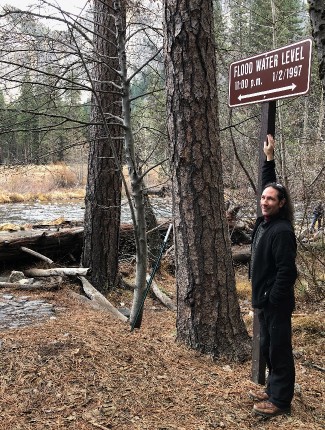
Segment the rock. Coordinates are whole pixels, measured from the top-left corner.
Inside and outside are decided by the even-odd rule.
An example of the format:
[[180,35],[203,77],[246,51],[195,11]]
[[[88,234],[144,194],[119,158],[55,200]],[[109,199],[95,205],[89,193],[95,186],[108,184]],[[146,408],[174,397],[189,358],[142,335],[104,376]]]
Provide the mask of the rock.
[[118,307],[118,311],[128,318],[130,317],[131,312],[129,308],[124,307],[120,307],[119,309]]
[[17,271],[12,271],[9,278],[9,282],[13,283],[18,282],[25,278],[25,276],[23,272]]

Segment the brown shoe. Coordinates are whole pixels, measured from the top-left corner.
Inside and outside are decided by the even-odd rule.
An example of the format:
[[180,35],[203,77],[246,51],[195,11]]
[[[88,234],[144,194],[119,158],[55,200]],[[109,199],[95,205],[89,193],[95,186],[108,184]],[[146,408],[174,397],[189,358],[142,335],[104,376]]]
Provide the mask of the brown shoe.
[[269,398],[269,396],[265,391],[261,390],[255,390],[257,391],[252,390],[250,392],[249,390],[248,396],[254,401],[260,402],[265,401],[267,401]]
[[253,405],[253,412],[264,417],[273,417],[282,414],[290,414],[291,410],[290,407],[285,409],[279,408],[275,405],[268,401],[264,401],[266,402],[261,402]]

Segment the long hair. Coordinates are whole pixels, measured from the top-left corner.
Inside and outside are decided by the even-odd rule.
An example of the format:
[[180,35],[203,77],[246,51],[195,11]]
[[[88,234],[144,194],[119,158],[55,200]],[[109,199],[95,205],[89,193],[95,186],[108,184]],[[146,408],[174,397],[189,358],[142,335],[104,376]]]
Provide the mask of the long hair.
[[290,196],[289,192],[288,191],[282,184],[273,182],[265,185],[264,189],[271,187],[277,191],[277,193],[279,201],[281,201],[285,198],[285,202],[284,204],[280,209],[279,213],[281,218],[284,219],[289,220],[292,225],[293,225],[294,221],[294,210]]

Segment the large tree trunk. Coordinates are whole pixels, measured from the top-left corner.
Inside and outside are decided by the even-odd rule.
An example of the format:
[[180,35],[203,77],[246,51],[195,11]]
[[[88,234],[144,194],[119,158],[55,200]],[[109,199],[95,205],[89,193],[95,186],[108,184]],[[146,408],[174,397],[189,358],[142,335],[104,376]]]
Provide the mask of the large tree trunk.
[[166,0],[165,13],[165,57],[167,84],[167,96],[168,130],[171,143],[171,157],[173,176],[173,204],[175,219],[174,233],[175,245],[177,297],[177,338],[193,348],[216,357],[226,357],[231,359],[240,360],[249,357],[249,337],[241,316],[235,286],[235,277],[232,263],[230,242],[225,214],[218,116],[217,107],[216,68],[213,23],[213,8],[211,0]]
[[324,0],[308,0],[309,6],[309,12],[312,29],[312,33],[317,47],[317,52],[319,67],[319,76],[323,86],[323,97],[325,97],[325,4]]
[[[121,163],[123,143],[121,126],[117,124],[116,117],[121,117],[121,96],[111,81],[119,84],[120,78],[117,72],[119,68],[115,35],[115,26],[113,0],[94,0],[94,48],[98,61],[94,63],[93,78],[95,94],[92,100],[92,120],[95,125],[91,128],[91,141],[89,153],[88,176],[86,199],[84,233],[84,244],[82,258],[82,265],[91,269],[90,281],[103,295],[118,283],[118,259],[121,201],[121,175],[119,169]],[[106,117],[104,122],[103,113]]]

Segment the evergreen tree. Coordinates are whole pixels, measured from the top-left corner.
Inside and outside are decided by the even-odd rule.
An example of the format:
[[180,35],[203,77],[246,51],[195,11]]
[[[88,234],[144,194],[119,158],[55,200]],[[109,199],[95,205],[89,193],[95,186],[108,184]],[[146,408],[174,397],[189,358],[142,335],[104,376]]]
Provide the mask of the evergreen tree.
[[17,108],[19,112],[18,117],[18,121],[16,125],[18,130],[18,150],[17,157],[18,161],[25,164],[32,163],[38,164],[39,156],[38,115],[39,104],[35,92],[35,85],[32,83],[30,73],[26,72],[24,77],[24,81],[21,87],[20,95],[17,101]]

